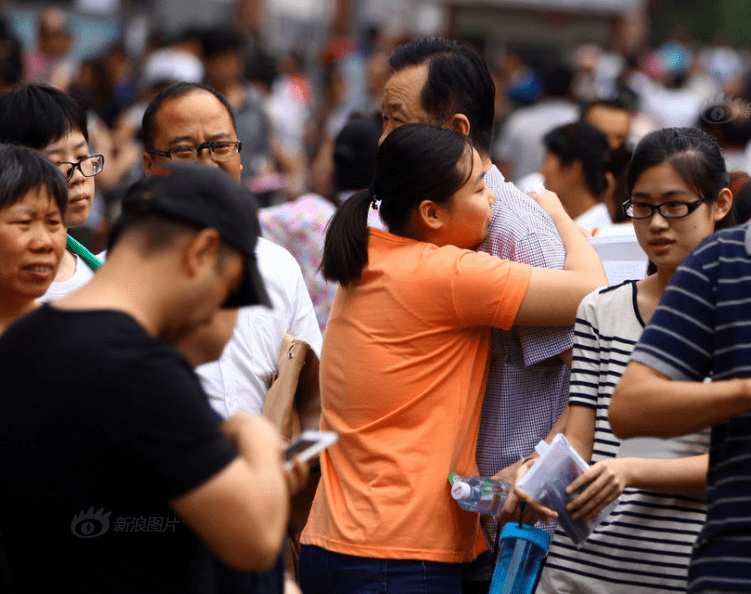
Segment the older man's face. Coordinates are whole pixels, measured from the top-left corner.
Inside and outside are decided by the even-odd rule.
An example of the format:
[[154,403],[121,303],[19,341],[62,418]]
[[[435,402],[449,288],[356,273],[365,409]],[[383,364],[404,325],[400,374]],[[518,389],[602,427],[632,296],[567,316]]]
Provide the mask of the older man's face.
[[[183,146],[194,146],[202,143],[224,141],[237,141],[237,136],[229,113],[224,105],[211,93],[202,89],[197,89],[183,96],[164,102],[155,117],[154,138],[154,150],[168,151]],[[196,160],[224,170],[239,182],[241,177],[242,166],[239,153],[235,153],[223,160],[213,159],[208,150],[203,150]],[[161,165],[170,162],[167,157],[144,152],[144,170],[149,176]]]
[[435,123],[432,118],[423,108],[421,104],[421,93],[427,80],[428,70],[427,63],[414,66],[408,66],[392,74],[385,86],[382,101],[383,132],[379,140],[379,144],[393,131],[404,124],[417,123]]

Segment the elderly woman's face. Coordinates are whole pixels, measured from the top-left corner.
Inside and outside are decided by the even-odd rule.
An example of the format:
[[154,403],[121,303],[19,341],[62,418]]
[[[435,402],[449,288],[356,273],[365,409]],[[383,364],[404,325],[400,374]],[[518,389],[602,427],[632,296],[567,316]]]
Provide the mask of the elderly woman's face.
[[20,201],[0,210],[0,298],[5,306],[19,305],[44,295],[57,273],[66,246],[66,230],[57,204],[44,186],[30,190]]

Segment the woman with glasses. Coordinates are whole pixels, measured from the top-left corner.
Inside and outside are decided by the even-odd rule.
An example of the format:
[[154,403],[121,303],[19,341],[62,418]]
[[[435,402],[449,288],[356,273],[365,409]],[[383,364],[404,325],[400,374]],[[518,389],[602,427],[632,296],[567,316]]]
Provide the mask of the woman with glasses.
[[[0,142],[22,145],[39,151],[55,163],[67,181],[68,191],[68,206],[65,213],[64,224],[66,228],[81,226],[87,222],[93,201],[95,189],[94,177],[102,171],[104,160],[103,155],[89,154],[89,139],[86,113],[76,101],[58,89],[37,85],[27,85],[17,90],[0,93]],[[80,244],[69,236],[66,250],[54,281],[42,300],[47,301],[66,295],[86,283],[101,262]]]
[[[638,242],[657,270],[646,278],[595,291],[584,299],[577,314],[570,386],[569,415],[565,435],[585,460],[591,461],[592,467],[570,484],[567,490],[572,497],[568,507],[574,518],[592,518],[620,495],[620,503],[579,549],[558,526],[537,593],[571,592],[599,594],[685,592],[689,559],[693,545],[706,517],[705,490],[708,461],[708,434],[697,434],[655,444],[621,442],[611,431],[607,416],[611,395],[628,362],[633,349],[682,260],[706,237],[730,222],[726,219],[733,201],[722,153],[714,138],[697,129],[675,128],[655,131],[644,137],[636,148],[628,170],[627,187],[630,198],[622,207],[633,222]],[[538,510],[554,518],[556,513],[527,499]]]

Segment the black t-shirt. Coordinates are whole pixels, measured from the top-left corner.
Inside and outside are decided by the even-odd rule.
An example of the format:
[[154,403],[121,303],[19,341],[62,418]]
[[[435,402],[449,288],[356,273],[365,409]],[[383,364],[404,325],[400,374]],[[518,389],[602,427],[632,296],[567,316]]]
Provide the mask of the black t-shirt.
[[5,563],[19,592],[45,592],[70,587],[76,592],[213,592],[214,584],[209,555],[204,546],[168,507],[167,500],[185,493],[222,470],[236,455],[221,433],[218,422],[187,360],[175,348],[147,334],[132,317],[116,311],[67,311],[44,306],[13,324],[0,339],[0,531],[5,549]]

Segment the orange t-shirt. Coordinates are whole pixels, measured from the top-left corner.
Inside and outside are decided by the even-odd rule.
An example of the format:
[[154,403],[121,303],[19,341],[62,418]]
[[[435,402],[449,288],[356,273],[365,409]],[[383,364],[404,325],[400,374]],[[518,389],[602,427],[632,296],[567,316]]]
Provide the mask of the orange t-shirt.
[[321,359],[322,430],[337,431],[340,440],[321,455],[322,475],[302,542],[340,553],[373,558],[410,559],[443,562],[462,562],[474,559],[479,515],[461,510],[450,496],[449,473],[476,474],[475,450],[489,365],[490,327],[511,328],[528,285],[532,268],[483,253],[421,242],[370,229],[369,260],[361,281],[338,289],[327,325]]

